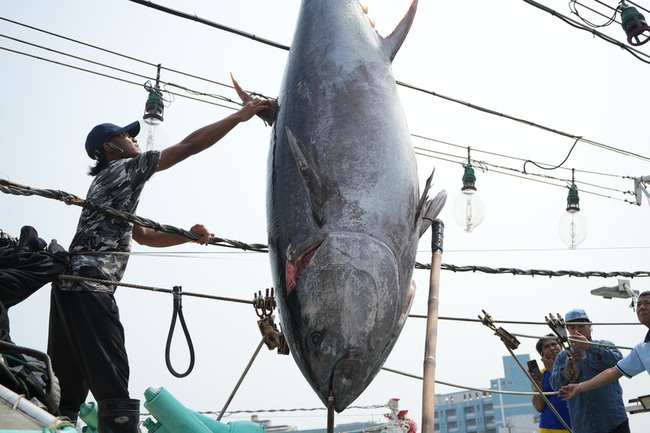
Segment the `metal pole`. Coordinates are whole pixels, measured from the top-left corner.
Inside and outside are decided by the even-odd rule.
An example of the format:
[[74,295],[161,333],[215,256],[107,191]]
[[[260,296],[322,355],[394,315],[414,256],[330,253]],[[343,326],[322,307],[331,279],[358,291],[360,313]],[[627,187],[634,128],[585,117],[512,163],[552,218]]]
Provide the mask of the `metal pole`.
[[223,408],[218,417],[217,420],[220,421],[232,400],[243,380],[253,363],[265,341],[263,337],[256,349],[254,354],[249,362],[232,392]]
[[334,397],[332,391],[330,391],[330,395],[329,395],[327,408],[328,412],[327,417],[327,433],[334,433]]
[[425,355],[423,369],[422,420],[422,433],[433,433],[435,422],[435,373],[436,359],[435,359],[437,339],[438,313],[439,298],[440,272],[442,259],[444,223],[437,219],[432,222],[432,261],[431,268],[426,332],[425,341]]

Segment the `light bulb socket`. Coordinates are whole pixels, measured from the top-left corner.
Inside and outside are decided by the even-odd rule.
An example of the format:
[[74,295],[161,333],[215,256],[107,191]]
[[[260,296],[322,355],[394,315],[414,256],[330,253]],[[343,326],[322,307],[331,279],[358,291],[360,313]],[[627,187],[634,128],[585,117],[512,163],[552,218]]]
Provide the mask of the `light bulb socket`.
[[[642,45],[650,39],[648,35],[650,32],[650,28],[645,20],[644,16],[635,8],[624,3],[621,5],[621,21],[622,27],[628,37],[628,43],[635,46]],[[640,38],[644,33],[646,33],[643,38]]]
[[463,186],[460,191],[464,191],[469,190],[476,191],[475,183],[476,181],[476,177],[474,173],[474,169],[469,165],[464,165]]
[[579,203],[579,198],[577,186],[573,182],[570,188],[569,187],[569,192],[567,198],[567,204],[566,211],[571,212],[576,212],[580,210]]
[[162,122],[164,120],[163,116],[164,112],[164,103],[162,93],[159,88],[149,88],[149,95],[145,105],[145,111],[142,119],[156,119]]

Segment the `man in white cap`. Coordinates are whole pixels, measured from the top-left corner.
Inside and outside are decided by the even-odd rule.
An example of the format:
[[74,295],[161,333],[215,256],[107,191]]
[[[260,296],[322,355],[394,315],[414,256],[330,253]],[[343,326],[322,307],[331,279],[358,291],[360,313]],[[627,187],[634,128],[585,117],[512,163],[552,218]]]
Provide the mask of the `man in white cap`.
[[[571,424],[574,433],[630,433],[629,423],[622,395],[622,389],[617,380],[599,389],[586,392],[568,401]],[[621,353],[612,342],[604,340],[592,340],[592,334],[591,322],[586,312],[582,309],[575,309],[568,312],[565,317],[571,346],[571,356],[575,362],[579,373],[576,382],[583,382],[614,366],[623,358]],[[552,388],[557,391],[572,381],[566,377],[568,353],[564,350],[556,357],[550,381]]]
[[[640,343],[624,358],[614,366],[602,372],[593,378],[585,382],[567,385],[561,388],[560,395],[564,400],[569,400],[583,392],[600,388],[609,384],[617,380],[623,376],[630,378],[644,371],[650,373],[650,330],[646,334],[644,341]],[[644,291],[639,297],[636,307],[636,312],[639,322],[650,329],[650,296],[650,291]]]
[[[208,149],[238,125],[269,106],[269,101],[253,99],[238,111],[221,120],[194,131],[180,142],[163,150],[142,152],[135,137],[141,128],[137,121],[123,127],[108,122],[95,126],[87,136],[85,147],[88,156],[96,161],[89,174],[94,176],[86,198],[95,206],[84,208],[80,217],[76,233],[69,249],[70,259],[65,274],[81,277],[81,282],[62,279],[52,284],[48,353],[61,388],[60,414],[75,422],[81,406],[90,390],[98,403],[98,433],[137,433],[140,407],[138,400],[130,399],[128,390],[129,366],[125,346],[124,333],[114,295],[116,287],[114,282],[122,280],[127,264],[132,239],[141,244],[153,247],[164,247],[182,244],[189,241],[185,237],[142,227],[100,211],[95,207],[104,208],[108,207],[127,213],[135,213],[143,187],[155,172],[168,169],[191,156]],[[203,225],[197,224],[190,229],[201,236],[197,242],[204,244],[215,238]],[[83,278],[90,278],[107,282],[95,282]]]

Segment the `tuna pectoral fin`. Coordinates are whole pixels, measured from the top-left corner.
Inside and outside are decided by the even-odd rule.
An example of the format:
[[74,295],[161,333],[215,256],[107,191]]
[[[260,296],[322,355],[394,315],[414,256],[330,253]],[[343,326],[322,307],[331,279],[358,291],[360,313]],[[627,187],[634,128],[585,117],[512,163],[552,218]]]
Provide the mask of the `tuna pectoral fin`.
[[392,61],[406,37],[412,24],[417,8],[418,0],[413,0],[413,1],[407,13],[392,33],[387,37],[383,39],[383,50],[387,57]]
[[422,223],[420,227],[420,237],[425,233],[439,214],[444,206],[446,201],[447,195],[446,191],[442,190],[431,200],[427,200],[424,206],[424,209],[421,216],[422,220]]
[[[257,116],[261,118],[264,122],[270,126],[272,126],[276,119],[277,115],[277,107],[278,109],[277,101],[272,100],[272,104],[267,108],[257,113]],[[254,99],[242,89],[231,74],[231,79],[238,95],[244,104],[245,104]]]
[[302,184],[313,214],[315,220],[319,226],[322,226],[324,217],[324,206],[329,190],[328,186],[324,183],[316,169],[316,165],[310,153],[301,141],[293,133],[289,127],[285,127],[287,133],[288,143]]
[[432,179],[435,172],[435,167],[431,174],[427,180],[421,197],[418,203],[415,215],[415,219],[414,223],[417,225],[418,221],[422,218],[419,235],[421,237],[431,225],[433,221],[438,215],[440,213],[446,202],[447,195],[445,190],[440,191],[433,200],[427,200],[429,190],[431,186]]

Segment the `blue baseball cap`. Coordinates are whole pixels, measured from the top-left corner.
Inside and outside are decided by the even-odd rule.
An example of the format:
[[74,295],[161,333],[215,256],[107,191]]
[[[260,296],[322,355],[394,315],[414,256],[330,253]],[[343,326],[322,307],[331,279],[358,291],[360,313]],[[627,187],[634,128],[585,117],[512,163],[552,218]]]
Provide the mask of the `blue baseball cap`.
[[590,320],[586,312],[582,309],[573,309],[566,314],[565,318],[565,322],[590,322]]
[[85,148],[89,157],[95,160],[99,159],[103,152],[103,144],[124,132],[128,132],[131,137],[136,137],[140,130],[140,125],[139,121],[136,121],[124,127],[123,127],[110,123],[99,124],[92,129],[88,135],[85,144]]

